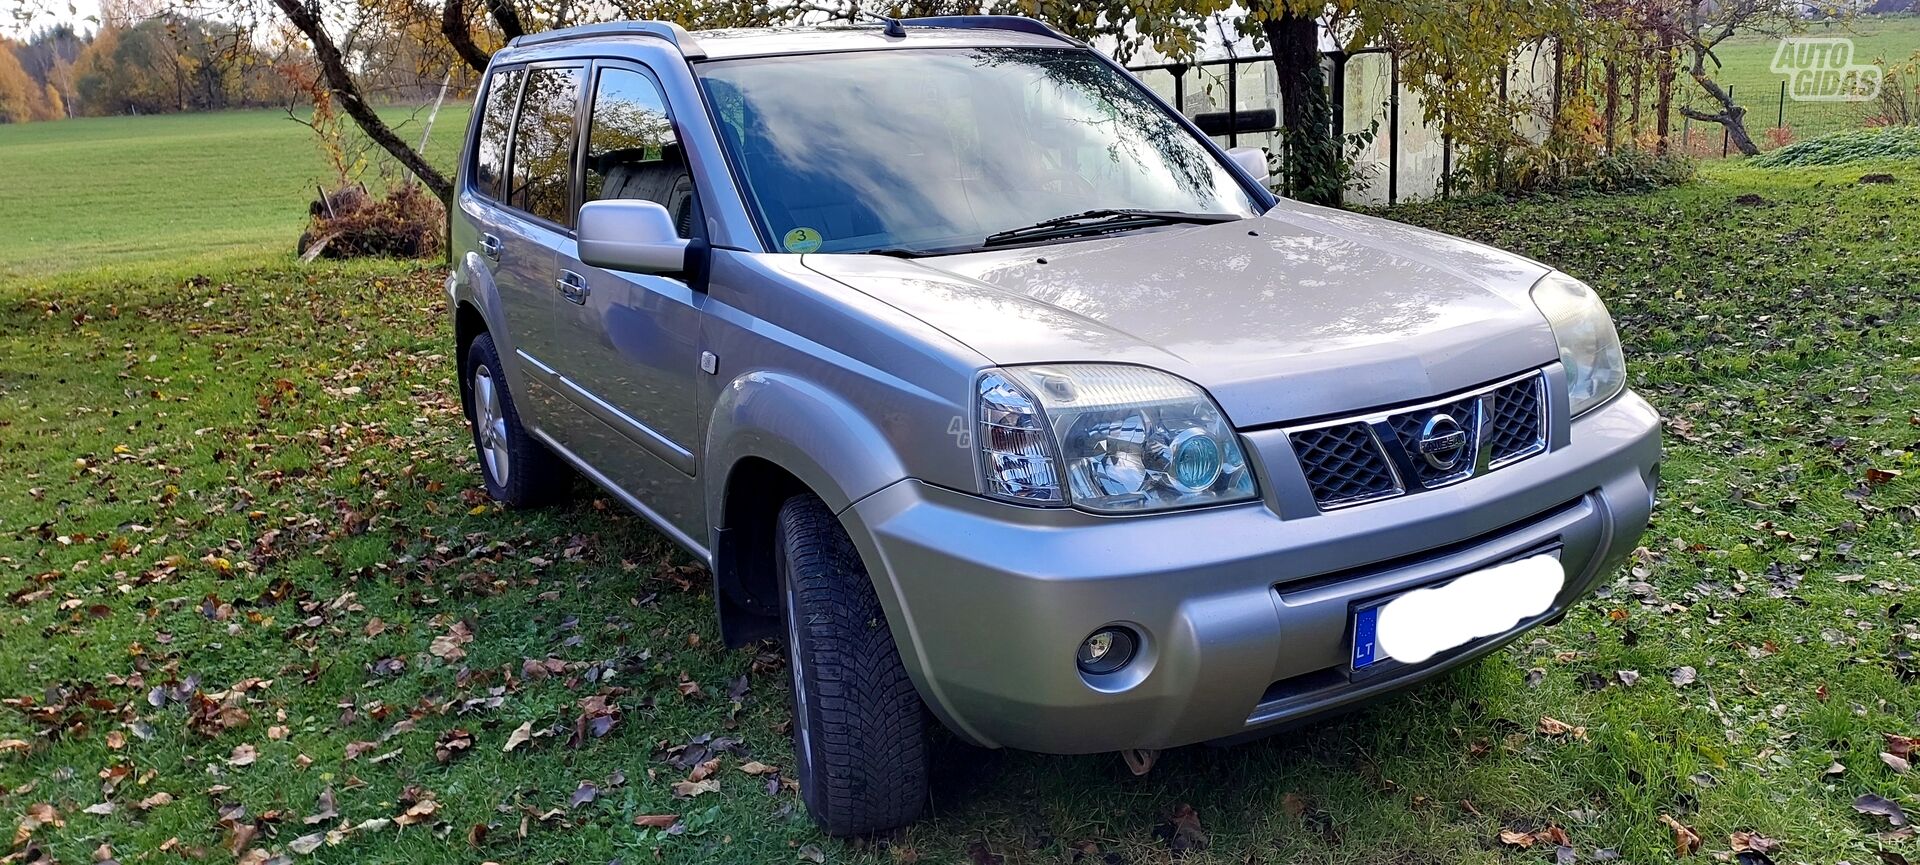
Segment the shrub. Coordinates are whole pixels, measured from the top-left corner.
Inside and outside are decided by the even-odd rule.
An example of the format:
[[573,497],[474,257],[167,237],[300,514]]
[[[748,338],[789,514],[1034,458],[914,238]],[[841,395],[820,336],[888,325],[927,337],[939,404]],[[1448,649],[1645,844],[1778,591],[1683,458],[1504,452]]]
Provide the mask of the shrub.
[[1836,165],[1872,159],[1920,159],[1920,127],[1907,126],[1840,132],[1805,140],[1764,154],[1752,160],[1752,164],[1767,168]]
[[362,186],[346,186],[327,194],[325,198],[310,205],[310,226],[298,241],[298,252],[310,261],[313,257],[344,258],[376,256],[389,257],[427,257],[441,253],[447,215],[439,200],[416,184],[406,182],[376,200]]
[[1520,167],[1509,175],[1510,183],[1507,192],[1556,194],[1637,192],[1685,184],[1696,176],[1696,162],[1689,157],[1677,154],[1658,155],[1651,151],[1630,147],[1583,161],[1539,159],[1535,153],[1519,163]]

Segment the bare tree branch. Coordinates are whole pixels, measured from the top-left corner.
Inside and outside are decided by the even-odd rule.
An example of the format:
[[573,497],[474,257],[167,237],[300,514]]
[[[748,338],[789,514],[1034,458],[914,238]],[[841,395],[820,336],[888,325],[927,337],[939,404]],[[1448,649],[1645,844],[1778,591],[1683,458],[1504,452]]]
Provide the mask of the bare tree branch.
[[506,40],[510,41],[525,34],[525,30],[518,12],[512,4],[511,0],[484,0],[488,10]]
[[491,56],[477,46],[473,39],[465,0],[445,0],[442,11],[441,31],[459,56],[476,72],[484,71]]
[[297,0],[273,0],[274,4],[287,18],[291,24],[309,39],[330,89],[348,114],[372,141],[384,149],[447,205],[451,205],[452,183],[395,133],[363,98],[339,48],[327,33],[316,10]]

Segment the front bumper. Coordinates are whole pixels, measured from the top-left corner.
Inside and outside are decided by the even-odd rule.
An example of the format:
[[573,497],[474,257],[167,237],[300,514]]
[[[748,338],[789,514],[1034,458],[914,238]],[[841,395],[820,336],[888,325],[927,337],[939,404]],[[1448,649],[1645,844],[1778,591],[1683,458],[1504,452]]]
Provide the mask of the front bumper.
[[[928,705],[958,735],[980,745],[1066,754],[1167,747],[1251,735],[1342,709],[1481,657],[1534,625],[1562,614],[1634,549],[1649,520],[1660,452],[1658,416],[1644,400],[1630,391],[1574,421],[1557,447],[1516,465],[1451,487],[1312,516],[1290,516],[1272,492],[1264,502],[1146,517],[1100,517],[1068,509],[1024,508],[906,480],[865,497],[842,515],[878,587],[906,664]],[[1388,663],[1349,671],[1351,609],[1354,605],[1557,546],[1569,580],[1549,611],[1504,634],[1469,644],[1414,667]],[[1074,650],[1089,633],[1109,623],[1123,623],[1145,636],[1141,653],[1121,674],[1089,680],[1075,667]],[[1255,454],[1288,453],[1283,432],[1244,433]]]

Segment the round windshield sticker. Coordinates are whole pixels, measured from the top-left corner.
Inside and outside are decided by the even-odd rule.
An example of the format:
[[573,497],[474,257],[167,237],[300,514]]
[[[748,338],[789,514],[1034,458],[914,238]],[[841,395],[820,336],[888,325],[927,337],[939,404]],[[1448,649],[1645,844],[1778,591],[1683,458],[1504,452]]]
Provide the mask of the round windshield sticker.
[[822,237],[817,230],[805,226],[793,228],[784,235],[783,244],[786,251],[793,253],[811,253],[819,250],[822,244]]

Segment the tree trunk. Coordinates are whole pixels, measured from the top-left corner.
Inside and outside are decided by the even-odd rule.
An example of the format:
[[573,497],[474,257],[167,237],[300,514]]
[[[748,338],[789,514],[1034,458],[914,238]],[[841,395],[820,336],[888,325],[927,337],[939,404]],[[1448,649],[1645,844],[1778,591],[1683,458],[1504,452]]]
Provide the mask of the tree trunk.
[[442,10],[441,30],[458,55],[476,72],[484,72],[491,56],[478,47],[473,39],[465,0],[445,0]]
[[1611,154],[1617,150],[1617,127],[1621,92],[1616,51],[1610,50],[1603,64],[1605,83],[1604,134],[1606,151]]
[[1689,72],[1694,81],[1720,106],[1720,111],[1716,113],[1701,111],[1690,106],[1682,106],[1681,111],[1687,117],[1704,122],[1718,123],[1725,127],[1730,143],[1745,156],[1757,156],[1760,151],[1745,127],[1746,108],[1736,104],[1730,94],[1713,80],[1705,68],[1708,48],[1696,41],[1692,47],[1694,62]]
[[370,139],[388,152],[431,191],[450,209],[452,202],[452,183],[395,133],[365,100],[347,67],[342,53],[325,30],[316,10],[303,4],[300,0],[272,0],[292,25],[306,36],[312,45],[316,61],[320,64],[330,89],[348,114]]
[[1263,30],[1272,53],[1277,74],[1285,147],[1282,171],[1285,191],[1293,198],[1308,203],[1337,206],[1341,198],[1340,146],[1331,133],[1331,109],[1321,69],[1316,19],[1284,11],[1263,21]]
[[525,30],[517,11],[510,0],[485,0],[489,12],[501,30],[504,38],[510,41],[525,34]]
[[1658,55],[1658,85],[1656,126],[1658,142],[1656,151],[1663,156],[1670,151],[1670,120],[1675,72],[1671,32],[1663,19]]

